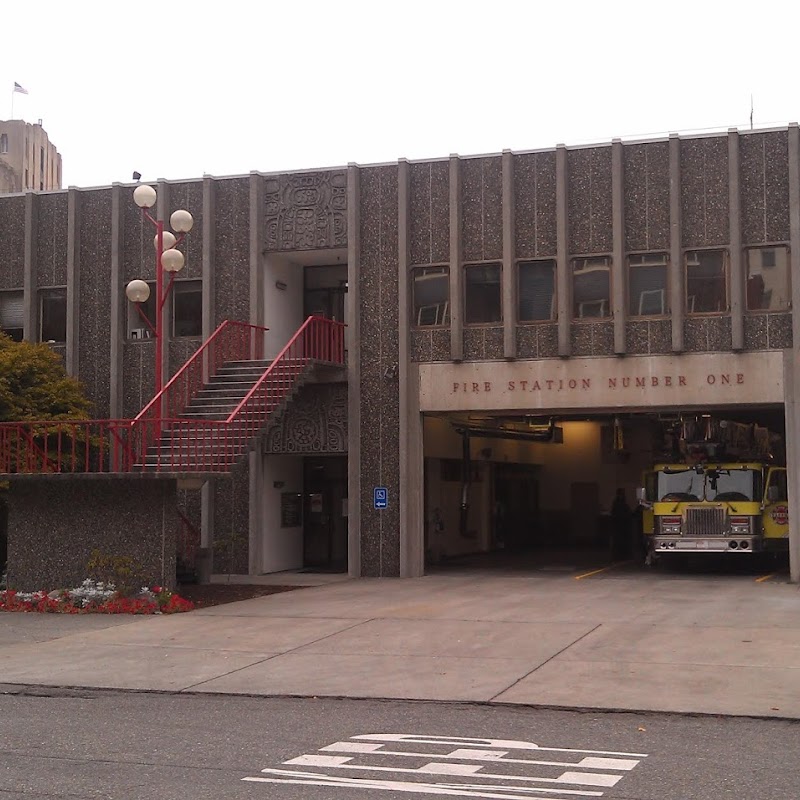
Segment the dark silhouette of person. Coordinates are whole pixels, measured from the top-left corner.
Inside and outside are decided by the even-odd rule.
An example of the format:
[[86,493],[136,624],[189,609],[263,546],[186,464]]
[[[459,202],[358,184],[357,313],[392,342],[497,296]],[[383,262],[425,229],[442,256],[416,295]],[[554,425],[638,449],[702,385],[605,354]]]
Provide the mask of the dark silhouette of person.
[[611,509],[612,532],[611,547],[611,556],[614,561],[631,557],[631,527],[632,517],[631,510],[627,502],[624,488],[618,488]]

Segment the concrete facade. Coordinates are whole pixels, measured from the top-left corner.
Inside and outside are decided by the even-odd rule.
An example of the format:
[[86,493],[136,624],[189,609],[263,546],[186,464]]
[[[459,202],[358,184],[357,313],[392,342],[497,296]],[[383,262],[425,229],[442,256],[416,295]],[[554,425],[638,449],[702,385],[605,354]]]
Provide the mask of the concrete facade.
[[27,123],[22,120],[0,121],[0,194],[30,191],[50,191],[60,189],[62,184],[62,159],[40,122],[36,124]]
[[[186,244],[187,266],[179,279],[202,282],[204,336],[226,317],[267,325],[276,332],[267,346],[277,352],[296,326],[272,317],[281,306],[275,278],[307,264],[347,263],[347,387],[339,386],[336,403],[308,395],[266,439],[266,452],[298,453],[296,415],[314,418],[320,453],[347,452],[349,460],[349,570],[355,576],[418,576],[424,569],[422,386],[436,385],[445,392],[455,372],[535,365],[541,370],[590,370],[601,358],[627,365],[643,357],[648,375],[672,374],[693,359],[731,361],[727,373],[738,374],[736,358],[758,362],[760,353],[773,350],[744,388],[725,384],[729,405],[786,403],[790,468],[800,464],[791,433],[800,429],[791,389],[800,341],[800,305],[800,264],[800,130],[794,125],[781,129],[577,147],[364,166],[302,172],[157,183],[160,212],[189,208],[196,225]],[[50,286],[66,286],[69,317],[63,351],[69,371],[85,382],[99,417],[133,417],[153,395],[153,341],[130,339],[124,285],[136,276],[152,281],[152,233],[131,200],[131,186],[115,185],[109,188],[0,197],[0,291],[23,291],[26,338],[37,338],[38,292]],[[264,562],[258,539],[260,486],[265,474],[255,456],[186,504],[208,543],[231,530],[242,534],[234,552],[217,556],[219,571],[259,572]],[[423,308],[414,299],[420,269],[444,278],[447,300]],[[165,350],[169,369],[174,372],[203,340],[199,336],[171,338]],[[672,386],[661,385],[630,401],[630,406],[655,409],[673,404]],[[519,275],[530,268],[546,275],[545,312],[541,294],[527,296]],[[791,515],[800,520],[800,469],[793,468],[790,492]],[[589,392],[573,407],[600,410],[609,404]],[[388,509],[373,509],[373,487],[389,489]],[[465,400],[460,409],[493,410],[491,398]],[[477,320],[466,298],[497,297],[494,311],[484,299]],[[800,579],[800,542],[793,539],[794,577]],[[765,247],[778,262],[763,269],[758,258]],[[632,273],[663,263],[646,281]],[[299,320],[303,309],[294,306],[286,313]],[[531,408],[560,409],[557,401]]]
[[[176,526],[176,481],[133,478],[88,480],[67,476],[46,481],[30,480],[16,482],[9,496],[9,558],[8,585],[17,589],[33,591],[79,585],[90,574],[87,566],[96,550],[104,557],[128,559],[127,565],[133,570],[132,587],[159,584],[173,588],[175,581]],[[92,525],[86,525],[86,507],[92,507]]]

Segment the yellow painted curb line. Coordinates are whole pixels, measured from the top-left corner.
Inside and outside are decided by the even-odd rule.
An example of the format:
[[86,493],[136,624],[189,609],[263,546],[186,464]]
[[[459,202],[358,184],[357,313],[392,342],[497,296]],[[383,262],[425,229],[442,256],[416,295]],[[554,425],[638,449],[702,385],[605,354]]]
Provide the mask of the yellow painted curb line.
[[612,569],[619,566],[630,563],[630,560],[609,565],[605,567],[582,574],[574,577],[575,580],[580,580]]

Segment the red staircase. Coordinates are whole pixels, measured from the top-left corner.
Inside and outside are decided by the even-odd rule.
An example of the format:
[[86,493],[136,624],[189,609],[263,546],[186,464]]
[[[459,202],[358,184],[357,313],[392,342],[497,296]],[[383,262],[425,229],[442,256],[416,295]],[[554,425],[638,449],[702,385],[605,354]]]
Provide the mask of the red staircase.
[[0,474],[116,473],[149,472],[168,474],[193,474],[226,473],[249,452],[260,432],[283,412],[297,392],[318,367],[344,366],[344,325],[321,317],[310,316],[271,362],[263,359],[266,328],[225,320],[134,420],[113,420],[17,422],[0,424]]

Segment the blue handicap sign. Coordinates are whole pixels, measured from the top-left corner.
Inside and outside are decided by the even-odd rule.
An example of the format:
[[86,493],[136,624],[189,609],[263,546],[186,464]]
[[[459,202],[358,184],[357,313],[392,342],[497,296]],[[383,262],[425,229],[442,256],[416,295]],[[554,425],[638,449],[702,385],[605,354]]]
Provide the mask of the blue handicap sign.
[[388,489],[385,487],[374,487],[374,509],[386,509],[388,506]]

